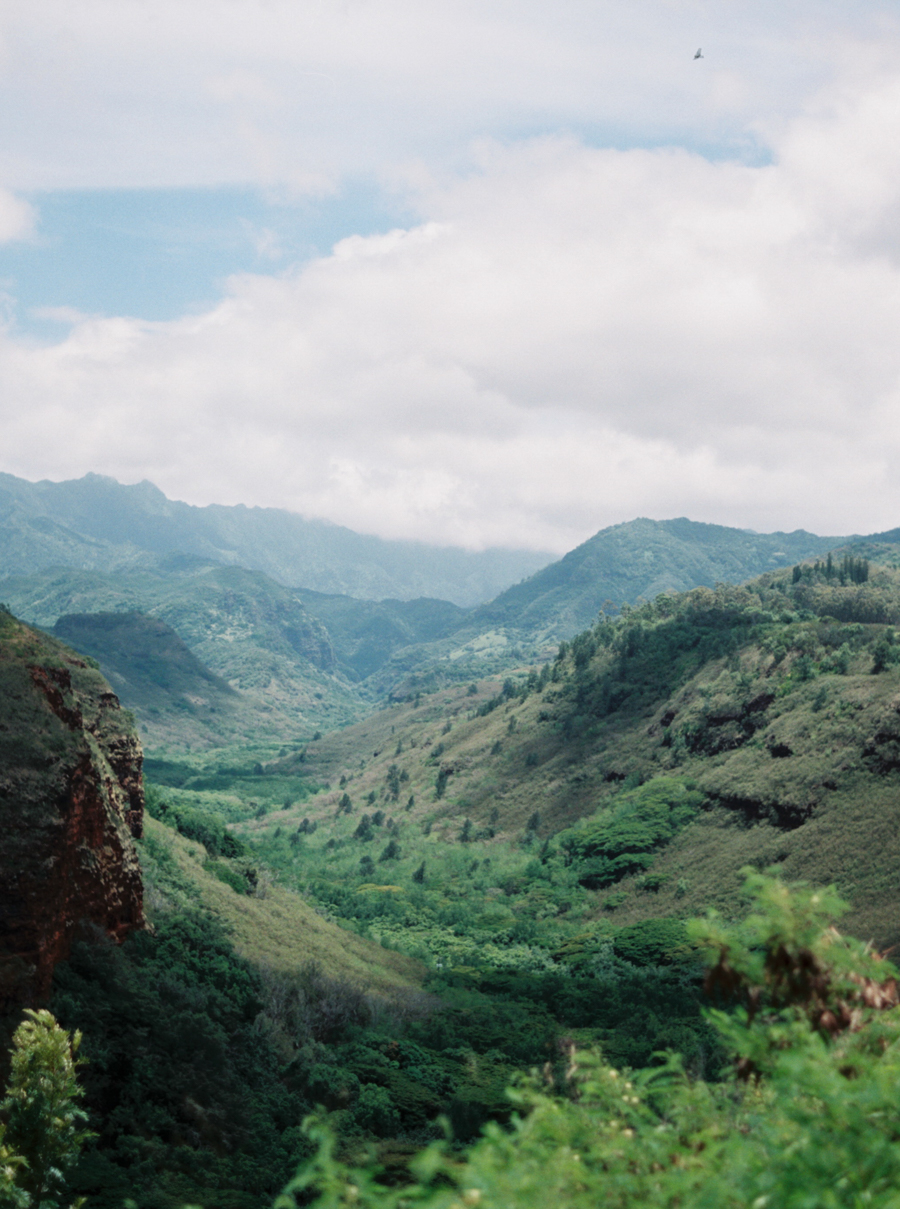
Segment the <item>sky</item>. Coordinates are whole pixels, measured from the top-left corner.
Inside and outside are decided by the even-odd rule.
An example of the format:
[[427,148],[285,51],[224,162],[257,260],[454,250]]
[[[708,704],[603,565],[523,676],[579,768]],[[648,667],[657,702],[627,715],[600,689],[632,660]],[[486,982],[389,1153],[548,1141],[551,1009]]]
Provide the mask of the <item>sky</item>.
[[81,0],[0,1],[0,469],[35,481],[104,473],[127,483],[150,479],[173,499],[288,508],[382,536],[480,548],[501,545],[564,552],[603,527],[639,516],[684,517],[762,531],[872,532],[900,526],[900,4],[860,0],[555,0]]

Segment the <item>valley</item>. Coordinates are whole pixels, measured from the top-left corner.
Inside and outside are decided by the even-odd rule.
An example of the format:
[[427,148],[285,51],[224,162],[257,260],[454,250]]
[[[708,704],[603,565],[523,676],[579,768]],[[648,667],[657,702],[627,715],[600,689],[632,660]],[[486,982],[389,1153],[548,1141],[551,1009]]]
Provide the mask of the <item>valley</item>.
[[190,1204],[252,1209],[268,1203],[316,1146],[299,1121],[316,1110],[342,1161],[379,1166],[383,1188],[409,1181],[409,1163],[449,1128],[457,1161],[488,1124],[513,1127],[507,1088],[528,1068],[562,1081],[573,1047],[621,1068],[652,1073],[668,1050],[700,1086],[728,1081],[728,1046],[705,1010],[703,946],[691,921],[712,911],[734,924],[746,915],[746,871],[775,871],[784,882],[834,886],[849,905],[841,928],[882,951],[900,943],[900,545],[894,532],[848,542],[805,534],[752,535],[688,522],[636,522],[606,530],[562,560],[475,607],[430,598],[372,600],[281,583],[267,572],[175,550],[146,551],[129,566],[51,566],[4,578],[0,590],[49,666],[71,659],[88,682],[100,670],[134,718],[143,742],[146,809],[136,840],[147,922],[118,946],[78,930],[57,963],[49,1005],[63,1026],[85,1032],[87,1106],[97,1136],[72,1175],[71,1190],[99,1209],[118,1209],[123,1195],[154,1209]]

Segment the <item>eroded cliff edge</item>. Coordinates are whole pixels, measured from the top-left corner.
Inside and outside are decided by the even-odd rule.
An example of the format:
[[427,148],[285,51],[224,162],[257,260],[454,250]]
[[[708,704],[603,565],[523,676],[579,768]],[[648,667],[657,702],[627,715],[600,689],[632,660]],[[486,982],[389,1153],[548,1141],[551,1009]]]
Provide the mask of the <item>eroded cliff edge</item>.
[[131,719],[97,669],[53,638],[34,631],[0,609],[0,1005],[41,1001],[49,992],[54,966],[66,957],[73,939],[81,927],[93,925],[117,940],[145,924],[139,862],[133,839],[141,834],[143,818],[142,751]]

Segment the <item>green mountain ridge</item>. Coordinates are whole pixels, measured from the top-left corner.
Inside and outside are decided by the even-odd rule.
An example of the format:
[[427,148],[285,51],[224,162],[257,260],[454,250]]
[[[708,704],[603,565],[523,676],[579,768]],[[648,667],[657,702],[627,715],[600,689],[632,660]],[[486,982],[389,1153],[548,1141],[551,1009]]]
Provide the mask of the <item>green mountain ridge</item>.
[[568,639],[593,623],[605,603],[616,609],[623,603],[634,604],[666,592],[683,592],[699,586],[713,587],[717,582],[740,583],[772,569],[809,559],[855,540],[844,537],[822,537],[800,530],[790,533],[759,534],[680,518],[661,522],[642,518],[602,530],[558,560],[474,610],[469,622],[508,626],[542,637]]
[[[546,657],[553,646],[592,622],[604,604],[617,608],[657,594],[721,582],[739,582],[776,565],[787,565],[840,546],[848,539],[821,537],[805,533],[760,535],[683,520],[659,522],[642,519],[604,529],[563,558],[472,611],[435,598],[367,600],[305,588],[289,589],[260,572],[247,572],[242,579],[259,599],[270,597],[269,610],[306,609],[306,630],[315,616],[324,627],[322,642],[332,646],[336,670],[353,683],[364,684],[367,697],[386,696],[418,670],[437,666],[450,679],[501,668],[524,658]],[[193,622],[190,615],[198,583],[220,581],[230,570],[200,555],[168,554],[143,568],[124,567],[113,573],[51,569],[24,577],[8,576],[2,587],[13,607],[36,624],[52,625],[63,612],[129,607],[156,613],[162,581],[171,580],[170,601],[178,594],[173,585],[181,584],[188,598],[182,610],[169,603],[167,618],[193,649],[215,667],[211,651],[199,652],[208,616],[201,611]],[[889,534],[854,540],[854,546],[870,541],[873,551],[890,548]],[[313,653],[312,660],[321,664],[325,655]]]
[[375,696],[399,697],[451,681],[500,673],[523,662],[543,661],[555,653],[556,646],[592,624],[604,608],[612,614],[666,592],[679,592],[720,583],[740,583],[767,571],[846,548],[865,551],[875,561],[890,561],[896,551],[889,533],[866,538],[821,537],[806,532],[759,534],[687,520],[655,521],[641,518],[602,530],[561,559],[501,593],[496,599],[466,612],[426,644],[394,647],[370,674],[369,683]]
[[[605,609],[614,613],[660,593],[747,579],[760,571],[817,557],[836,546],[867,552],[874,561],[890,562],[896,556],[895,531],[854,539],[820,537],[802,531],[762,535],[680,519],[660,522],[642,518],[605,529],[557,561],[473,610],[436,598],[374,600],[287,586],[261,571],[224,564],[197,553],[142,553],[143,562],[112,570],[51,568],[26,576],[6,576],[1,589],[13,609],[31,623],[52,629],[63,615],[136,611],[170,626],[201,663],[242,695],[242,704],[220,709],[190,702],[204,692],[166,694],[164,670],[153,714],[134,682],[115,661],[121,657],[109,628],[110,651],[102,650],[102,630],[95,629],[85,649],[119,685],[123,701],[137,711],[146,741],[157,755],[230,746],[251,735],[263,750],[303,744],[314,732],[357,720],[380,702],[507,672],[522,664],[543,662]],[[127,530],[149,545],[171,542],[152,523],[154,507],[177,533],[181,512],[148,484],[137,493],[142,531],[132,515],[98,530],[97,540],[122,537]],[[77,523],[96,511],[98,495],[116,500],[124,489],[110,480],[51,485],[74,499]]]

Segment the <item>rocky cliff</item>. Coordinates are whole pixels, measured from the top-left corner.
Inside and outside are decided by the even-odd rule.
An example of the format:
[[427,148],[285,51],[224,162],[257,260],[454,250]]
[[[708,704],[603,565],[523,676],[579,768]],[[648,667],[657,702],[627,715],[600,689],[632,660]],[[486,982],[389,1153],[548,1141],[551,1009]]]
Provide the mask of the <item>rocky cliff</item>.
[[55,964],[66,957],[74,935],[86,925],[98,928],[117,940],[144,923],[140,869],[133,837],[140,837],[143,819],[142,752],[130,716],[92,663],[0,610],[0,1005],[41,1000],[48,992]]

